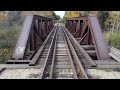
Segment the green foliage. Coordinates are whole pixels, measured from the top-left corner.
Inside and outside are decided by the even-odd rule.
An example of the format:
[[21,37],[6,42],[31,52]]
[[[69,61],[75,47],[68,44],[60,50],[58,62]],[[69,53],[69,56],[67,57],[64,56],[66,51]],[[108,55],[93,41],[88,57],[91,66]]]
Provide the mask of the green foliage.
[[111,36],[111,40],[110,37],[110,31],[105,31],[103,34],[104,39],[107,44],[108,44],[110,39],[111,44],[110,46],[114,46],[115,48],[120,49],[120,32],[115,33]]
[[59,15],[55,15],[54,18],[54,20],[60,20],[60,16]]
[[103,33],[103,37],[106,43],[109,43],[110,36],[110,32],[108,31],[104,31]]
[[82,11],[80,12],[81,16],[89,16],[91,13],[91,11]]
[[9,28],[15,24],[17,23],[17,25],[22,25],[23,23],[24,18],[25,17],[21,16],[21,11],[10,11],[7,13],[7,17],[6,20],[2,23],[1,28],[2,26],[5,30],[5,27]]
[[80,15],[80,11],[65,11],[64,18],[68,18],[79,17]]
[[109,12],[107,11],[98,11],[97,16],[99,20],[101,27],[102,28],[104,29],[105,27],[105,23],[106,21],[109,17]]
[[13,25],[15,26],[11,26],[9,29],[5,30],[0,30],[0,61],[1,63],[6,60],[10,59],[12,56],[14,48],[15,48],[16,42],[18,38],[21,28],[21,26]]
[[[5,48],[13,47],[15,45],[16,41],[16,40],[18,37],[20,30],[21,26],[13,26],[11,27],[7,30],[0,30],[0,48],[2,48],[7,47]],[[2,32],[2,33],[1,34],[1,32]]]
[[118,49],[120,49],[120,33],[116,33],[118,34],[114,34],[111,39],[111,45]]
[[1,48],[0,51],[0,63],[6,62],[4,61],[7,60],[11,58],[12,57],[13,49],[9,48]]

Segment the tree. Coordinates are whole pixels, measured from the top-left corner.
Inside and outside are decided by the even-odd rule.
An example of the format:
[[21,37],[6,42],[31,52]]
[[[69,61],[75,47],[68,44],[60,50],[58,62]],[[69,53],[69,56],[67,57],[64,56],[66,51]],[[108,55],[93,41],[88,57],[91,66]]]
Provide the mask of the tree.
[[105,25],[106,27],[105,23],[109,17],[109,12],[107,11],[98,11],[97,15],[97,19],[98,18],[102,29],[105,29]]
[[60,16],[55,14],[55,13],[54,11],[52,19],[53,18],[55,20],[60,20]]
[[63,23],[65,23],[66,19],[70,18],[79,17],[80,17],[80,11],[65,11],[65,13],[63,17]]
[[82,11],[80,12],[81,16],[89,16],[91,12],[92,11]]
[[4,21],[7,17],[7,13],[4,11],[0,11],[0,22]]
[[15,24],[22,25],[23,23],[24,18],[21,16],[21,11],[8,11],[7,14],[7,16],[5,20],[3,21],[5,22],[2,22],[3,27],[10,27],[10,26]]
[[64,18],[71,18],[76,17],[80,17],[80,12],[78,11],[65,11]]

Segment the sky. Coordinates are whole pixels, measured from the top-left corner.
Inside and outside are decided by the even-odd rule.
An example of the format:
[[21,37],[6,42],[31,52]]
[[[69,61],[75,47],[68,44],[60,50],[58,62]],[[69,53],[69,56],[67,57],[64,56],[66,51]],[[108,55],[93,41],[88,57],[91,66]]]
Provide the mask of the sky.
[[53,11],[62,18],[63,18],[65,11]]

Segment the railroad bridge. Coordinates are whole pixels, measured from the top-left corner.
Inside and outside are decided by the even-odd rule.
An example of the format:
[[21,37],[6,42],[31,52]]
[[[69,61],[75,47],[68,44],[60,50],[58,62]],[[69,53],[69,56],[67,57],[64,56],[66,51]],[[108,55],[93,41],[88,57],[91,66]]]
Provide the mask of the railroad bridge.
[[[47,17],[40,16],[34,15],[27,15],[25,19],[23,26],[16,45],[13,55],[11,60],[8,60],[2,65],[0,67],[7,68],[42,68],[42,72],[40,75],[40,79],[49,78],[66,77],[78,79],[87,79],[89,78],[85,70],[87,68],[119,68],[120,66],[118,59],[115,59],[109,54],[110,50],[103,39],[101,27],[100,27],[98,19],[94,16],[83,17],[71,18],[66,20],[66,24],[58,23],[54,24],[52,19]],[[61,70],[64,69],[71,71],[72,74],[60,75],[56,74],[59,73],[54,70],[59,69]]]

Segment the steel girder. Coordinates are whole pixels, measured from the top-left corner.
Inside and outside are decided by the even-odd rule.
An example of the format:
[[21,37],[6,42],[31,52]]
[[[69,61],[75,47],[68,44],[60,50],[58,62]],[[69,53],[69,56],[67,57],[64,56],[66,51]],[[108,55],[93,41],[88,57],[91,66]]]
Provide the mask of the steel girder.
[[67,19],[66,23],[65,27],[66,25],[66,27],[77,40],[79,43],[79,44],[84,45],[94,45],[96,51],[97,57],[99,60],[103,60],[110,59],[110,56],[107,54],[109,53],[108,50],[106,43],[105,43],[102,35],[102,31],[100,27],[98,19],[94,16],[90,16],[86,17],[82,17]]
[[[53,20],[50,18],[41,16],[33,15],[29,15],[27,16],[26,16],[22,29],[17,42],[12,58],[17,60],[22,59],[30,59],[31,57],[31,55],[35,55],[33,53],[35,53],[44,41],[51,30],[52,30],[53,26]],[[28,54],[31,52],[33,52],[32,54]]]

